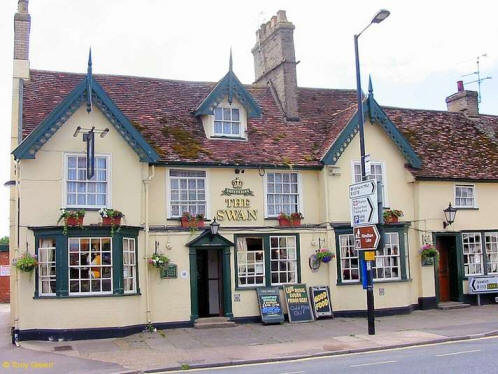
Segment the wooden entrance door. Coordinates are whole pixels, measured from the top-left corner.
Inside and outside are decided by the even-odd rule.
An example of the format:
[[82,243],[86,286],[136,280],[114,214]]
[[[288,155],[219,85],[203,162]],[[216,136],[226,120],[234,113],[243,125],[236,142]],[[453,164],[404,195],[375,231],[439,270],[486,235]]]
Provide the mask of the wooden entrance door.
[[451,297],[450,286],[450,279],[449,256],[449,251],[448,246],[444,245],[447,244],[442,240],[438,240],[437,247],[439,251],[439,301],[450,301]]

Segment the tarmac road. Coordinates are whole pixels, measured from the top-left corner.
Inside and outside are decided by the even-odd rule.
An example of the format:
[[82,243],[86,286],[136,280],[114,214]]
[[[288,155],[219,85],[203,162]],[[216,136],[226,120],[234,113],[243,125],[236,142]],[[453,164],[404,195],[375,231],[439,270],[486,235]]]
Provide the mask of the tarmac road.
[[369,373],[374,374],[420,374],[424,373],[453,374],[494,374],[498,372],[497,356],[498,352],[498,336],[412,347],[353,354],[340,355],[270,363],[244,365],[207,369],[196,369],[189,371],[166,372],[174,373],[245,374],[253,373],[262,374],[319,374],[323,373],[332,374],[336,373],[347,374]]

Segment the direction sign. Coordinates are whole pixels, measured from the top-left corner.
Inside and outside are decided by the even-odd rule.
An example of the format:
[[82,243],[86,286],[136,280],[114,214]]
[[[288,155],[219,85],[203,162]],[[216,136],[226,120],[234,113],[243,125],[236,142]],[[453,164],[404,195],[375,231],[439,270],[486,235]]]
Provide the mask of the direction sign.
[[380,240],[380,235],[376,226],[374,225],[369,225],[367,226],[363,226],[355,227],[354,229],[355,249],[360,250],[376,250]]
[[469,294],[492,293],[498,293],[498,277],[494,276],[487,277],[469,277]]
[[370,180],[350,185],[349,188],[350,198],[355,198],[367,196],[377,195],[376,181]]
[[351,226],[354,227],[362,225],[377,224],[378,222],[378,210],[377,185],[375,181],[371,180],[353,184],[349,186],[351,223]]

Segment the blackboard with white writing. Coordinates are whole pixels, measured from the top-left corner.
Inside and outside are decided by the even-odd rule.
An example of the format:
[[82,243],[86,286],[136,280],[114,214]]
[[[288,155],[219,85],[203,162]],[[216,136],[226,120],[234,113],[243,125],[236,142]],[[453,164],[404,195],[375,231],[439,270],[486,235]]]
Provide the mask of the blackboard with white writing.
[[333,317],[333,315],[330,298],[330,294],[328,286],[320,286],[316,287],[310,287],[310,296],[313,307],[314,314],[317,319],[321,317]]
[[281,305],[280,298],[280,293],[278,287],[268,287],[266,288],[257,288],[257,296],[262,322],[265,324],[271,324],[280,323],[284,322],[284,317]]
[[291,285],[284,285],[283,288],[286,302],[288,310],[288,314],[289,322],[304,322],[313,321],[313,315],[308,294],[307,289],[305,284],[293,284]]

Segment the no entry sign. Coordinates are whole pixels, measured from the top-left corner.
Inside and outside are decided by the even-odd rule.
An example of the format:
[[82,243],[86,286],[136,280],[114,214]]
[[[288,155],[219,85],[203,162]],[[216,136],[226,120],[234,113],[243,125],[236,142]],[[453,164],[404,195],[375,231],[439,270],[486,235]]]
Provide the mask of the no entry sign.
[[360,250],[375,250],[379,244],[380,236],[376,226],[374,225],[370,225],[366,226],[359,226],[354,228],[355,249]]

